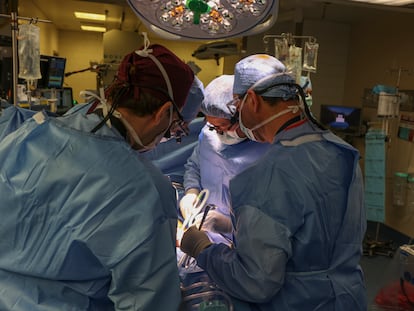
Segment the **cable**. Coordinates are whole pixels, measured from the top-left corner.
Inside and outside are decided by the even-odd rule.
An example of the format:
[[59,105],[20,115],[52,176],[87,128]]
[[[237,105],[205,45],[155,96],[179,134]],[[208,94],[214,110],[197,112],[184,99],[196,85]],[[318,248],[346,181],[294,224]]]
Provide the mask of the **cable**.
[[265,88],[266,89],[258,90],[254,90],[255,93],[261,96],[264,93],[268,90],[274,87],[281,86],[289,86],[294,87],[298,90],[299,96],[303,104],[304,109],[304,113],[307,118],[320,129],[322,130],[326,130],[326,127],[322,125],[319,121],[314,118],[307,104],[306,103],[306,96],[304,92],[302,87],[299,84],[287,82],[282,82],[284,83],[277,83]]
[[[129,88],[129,85],[123,85],[117,92],[114,96],[112,101],[112,105],[110,105],[110,109],[109,111],[104,117],[91,131],[91,133],[94,133],[101,128],[108,121],[115,111],[119,104],[119,100],[118,99],[122,97],[120,96],[125,94],[125,89]],[[104,105],[108,105],[107,104],[104,100],[105,99],[98,98]]]

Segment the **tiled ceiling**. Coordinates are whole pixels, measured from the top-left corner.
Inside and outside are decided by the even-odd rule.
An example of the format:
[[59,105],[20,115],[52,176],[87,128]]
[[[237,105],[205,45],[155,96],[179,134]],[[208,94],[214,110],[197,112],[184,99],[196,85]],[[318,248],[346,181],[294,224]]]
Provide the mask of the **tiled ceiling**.
[[[58,29],[67,30],[75,30],[79,31],[81,23],[74,15],[74,11],[81,11],[93,13],[107,14],[107,19],[104,25],[109,29],[118,29],[128,31],[134,31],[138,29],[140,22],[136,15],[132,11],[126,1],[118,0],[106,0],[102,1],[86,0],[79,0],[81,1],[71,0],[56,1],[46,0],[32,0],[32,3],[40,9],[45,14],[46,18],[54,23]],[[25,14],[24,5],[19,6],[19,15]],[[103,23],[96,23],[100,25]]]

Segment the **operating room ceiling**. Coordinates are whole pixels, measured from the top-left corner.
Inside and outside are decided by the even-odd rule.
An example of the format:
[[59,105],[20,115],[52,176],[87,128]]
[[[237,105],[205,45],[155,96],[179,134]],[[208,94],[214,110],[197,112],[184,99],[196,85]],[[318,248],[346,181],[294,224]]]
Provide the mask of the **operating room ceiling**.
[[[107,15],[106,21],[103,23],[109,31],[111,29],[116,29],[128,31],[136,31],[140,26],[140,22],[125,0],[105,0],[101,1],[85,0],[66,0],[62,1],[40,0],[32,0],[32,3],[44,13],[46,19],[51,20],[59,30],[69,30],[80,31],[81,21],[75,18],[74,13],[76,11],[103,14]],[[32,17],[25,9],[24,3],[29,0],[19,1],[19,4],[18,10],[19,16]],[[102,25],[99,22],[93,23],[88,24],[93,24]]]
[[[107,14],[107,19],[104,24],[108,30],[113,29],[117,29],[127,31],[142,31],[143,25],[125,0],[66,0],[62,1],[40,0],[32,0],[32,3],[35,5],[45,14],[46,18],[54,23],[58,29],[65,30],[72,30],[79,31],[81,22],[74,17],[73,11],[80,11]],[[317,6],[333,4],[360,6],[375,6],[358,3],[348,0],[280,0],[279,13],[279,19],[284,20],[295,17],[292,12]],[[29,0],[21,1],[19,3],[18,12],[20,16],[31,17],[29,12],[24,8],[24,2]],[[384,7],[384,9],[393,10],[414,10],[412,5],[402,8]]]

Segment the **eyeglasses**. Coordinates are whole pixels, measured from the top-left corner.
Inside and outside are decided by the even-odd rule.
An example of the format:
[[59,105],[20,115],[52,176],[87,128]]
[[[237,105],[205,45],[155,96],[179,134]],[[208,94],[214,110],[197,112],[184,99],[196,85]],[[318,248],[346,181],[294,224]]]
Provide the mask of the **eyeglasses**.
[[177,120],[173,120],[170,126],[167,130],[164,136],[164,137],[168,139],[171,138],[175,138],[177,142],[181,142],[182,137],[188,135],[189,131],[188,127],[185,122],[181,119],[175,119]]
[[152,86],[133,84],[130,85],[134,86],[144,88],[156,91],[161,93],[171,102],[173,107],[173,111],[178,115],[178,119],[172,121],[164,136],[164,137],[168,139],[173,137],[178,141],[176,142],[181,142],[181,138],[188,135],[189,132],[182,115],[178,107],[175,102],[170,96],[166,90],[162,88]]
[[237,109],[237,104],[238,106],[239,102],[241,99],[240,97],[236,97],[229,101],[226,105],[226,107],[230,113],[230,115],[231,113],[233,116]]
[[234,123],[231,123],[231,122],[229,119],[230,123],[229,125],[214,125],[208,122],[207,121],[206,125],[210,131],[216,131],[218,134],[223,135],[224,133],[224,132],[228,131],[233,127]]
[[226,106],[231,115],[230,121],[232,125],[233,125],[238,122],[239,117],[238,116],[238,112],[237,108],[239,104],[239,102],[243,99],[239,97],[233,99],[226,104]]

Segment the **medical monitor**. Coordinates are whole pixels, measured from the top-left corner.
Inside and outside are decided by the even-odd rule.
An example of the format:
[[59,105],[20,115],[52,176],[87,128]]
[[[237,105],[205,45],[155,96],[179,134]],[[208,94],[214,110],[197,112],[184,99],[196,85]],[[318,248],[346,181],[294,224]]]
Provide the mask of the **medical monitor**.
[[320,122],[325,126],[334,131],[352,133],[358,133],[360,129],[361,121],[361,108],[344,106],[326,105],[321,105],[320,112]]
[[52,56],[40,55],[40,69],[42,77],[38,82],[38,88],[53,88],[60,89],[63,87],[64,73],[65,75],[66,58]]

